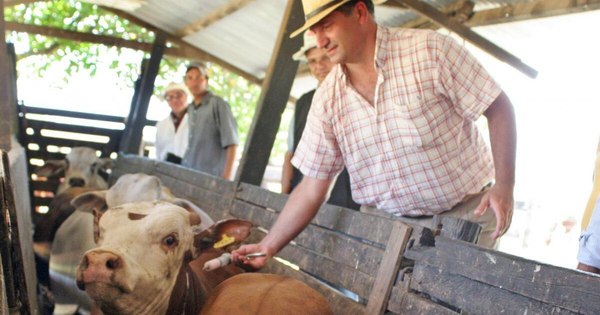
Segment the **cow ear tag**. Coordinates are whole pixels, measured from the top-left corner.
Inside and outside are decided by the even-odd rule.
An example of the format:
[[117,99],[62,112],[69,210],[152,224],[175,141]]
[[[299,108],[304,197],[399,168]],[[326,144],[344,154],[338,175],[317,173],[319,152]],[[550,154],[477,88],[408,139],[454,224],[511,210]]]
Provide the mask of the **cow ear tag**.
[[215,248],[222,248],[234,243],[235,241],[235,237],[228,236],[227,234],[222,234],[222,238],[212,246]]

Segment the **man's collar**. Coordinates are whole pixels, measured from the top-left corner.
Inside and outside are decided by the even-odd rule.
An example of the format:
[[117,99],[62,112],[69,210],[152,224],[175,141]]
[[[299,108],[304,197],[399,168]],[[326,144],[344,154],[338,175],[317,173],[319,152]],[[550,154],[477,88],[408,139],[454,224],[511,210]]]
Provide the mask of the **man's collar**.
[[377,25],[376,41],[375,50],[375,58],[374,62],[377,69],[382,69],[385,63],[388,50],[389,33],[389,29],[381,25]]
[[205,94],[203,95],[200,103],[198,104],[195,103],[195,100],[192,100],[191,105],[192,105],[197,108],[206,103],[212,96],[212,92],[208,90],[207,90]]

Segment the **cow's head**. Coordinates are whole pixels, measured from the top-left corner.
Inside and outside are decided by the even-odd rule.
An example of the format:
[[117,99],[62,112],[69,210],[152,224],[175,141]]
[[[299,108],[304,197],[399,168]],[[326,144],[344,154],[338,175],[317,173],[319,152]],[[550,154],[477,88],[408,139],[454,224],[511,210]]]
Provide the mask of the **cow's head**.
[[107,181],[108,177],[107,169],[112,165],[112,159],[98,158],[95,150],[87,147],[74,147],[66,156],[64,160],[47,160],[44,165],[36,170],[37,175],[45,177],[59,177],[64,174],[64,179],[60,184],[56,193],[60,193],[70,187],[83,187],[105,189],[108,187]]
[[178,198],[174,196],[168,187],[164,186],[158,177],[140,173],[122,175],[111,188],[107,190],[84,193],[73,199],[71,203],[81,211],[92,213],[94,209],[103,211],[110,207],[136,202],[151,201],[159,200],[174,203],[199,215],[201,220],[201,227],[203,230],[209,228],[214,222],[205,212],[192,203],[187,200]]
[[169,202],[155,201],[131,203],[103,210],[92,208],[95,217],[97,248],[87,252],[81,262],[77,274],[78,286],[86,291],[90,297],[98,303],[105,313],[134,314],[162,314],[166,311],[171,293],[180,272],[187,263],[199,255],[203,249],[227,241],[238,244],[250,234],[251,223],[240,220],[228,220],[218,222],[206,230],[201,229],[201,217],[194,212]]

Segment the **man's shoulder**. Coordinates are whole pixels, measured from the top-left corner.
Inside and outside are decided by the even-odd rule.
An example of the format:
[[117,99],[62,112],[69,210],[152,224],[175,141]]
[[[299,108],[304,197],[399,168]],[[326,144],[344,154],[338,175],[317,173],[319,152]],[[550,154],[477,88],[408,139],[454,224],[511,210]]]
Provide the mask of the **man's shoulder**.
[[210,105],[219,107],[222,106],[229,106],[229,103],[222,97],[213,93],[210,91],[209,90],[206,96],[206,103]]
[[313,100],[312,99],[316,91],[316,89],[314,89],[307,92],[300,96],[300,99],[299,97],[298,102],[309,100]]
[[396,28],[389,28],[390,40],[403,42],[407,41],[416,42],[426,42],[437,41],[442,39],[446,37],[446,36],[437,32],[432,30],[422,29]]

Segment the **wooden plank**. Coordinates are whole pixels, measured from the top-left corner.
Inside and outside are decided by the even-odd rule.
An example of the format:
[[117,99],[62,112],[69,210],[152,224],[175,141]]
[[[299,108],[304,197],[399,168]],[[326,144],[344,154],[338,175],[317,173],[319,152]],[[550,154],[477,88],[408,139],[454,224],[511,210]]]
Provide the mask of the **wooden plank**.
[[[458,308],[461,314],[478,314],[485,315],[508,314],[598,314],[598,312],[587,312],[583,309],[573,312],[556,305],[551,305],[493,286],[458,275],[449,273],[444,269],[417,264],[414,269],[411,284],[411,289],[428,295]],[[467,261],[456,258],[456,263],[468,265]]]
[[46,108],[42,108],[22,105],[18,105],[19,112],[24,113],[46,115],[67,117],[76,118],[87,119],[97,121],[103,121],[119,123],[124,123],[124,117],[105,115],[87,113],[71,111],[59,110]]
[[[411,292],[404,287],[394,286],[392,290],[388,304],[388,310],[395,313],[405,315],[420,315],[424,314],[447,315],[455,315],[459,313],[436,303],[419,295],[415,292]],[[405,276],[409,278],[409,275]]]
[[[60,160],[64,159],[66,155],[62,153],[58,152],[49,152],[45,150],[45,148],[40,147],[40,150],[35,151],[27,149],[27,157],[30,159],[40,159],[44,161],[49,160]],[[27,141],[27,143],[31,143],[38,144],[33,141]]]
[[412,230],[410,226],[399,221],[395,221],[386,247],[384,256],[378,271],[376,279],[370,294],[367,306],[367,314],[384,314],[390,294],[400,266],[400,262]]
[[544,264],[519,257],[462,242],[450,240],[439,236],[436,240],[436,247],[416,253],[408,251],[406,255],[415,259],[417,263],[432,266],[441,270],[446,273],[463,277],[511,292],[520,296],[577,313],[581,312],[585,314],[600,314],[600,276],[595,276],[574,270]]
[[[315,276],[320,279],[327,281],[329,284],[338,288],[344,288],[355,293],[364,299],[369,296],[375,279],[374,277],[323,256],[315,252],[299,246],[294,243],[290,243],[279,252],[276,256],[295,265],[305,272]],[[251,236],[247,242],[256,242],[264,237],[264,232],[253,228]]]
[[50,197],[33,197],[33,204],[39,206],[48,206],[52,200],[54,198]]
[[207,189],[226,196],[231,195],[235,189],[235,185],[233,182],[195,170],[178,165],[144,157],[133,155],[125,155],[121,154],[117,159],[115,171],[120,172],[118,176],[127,173],[132,173],[141,172],[153,175],[157,175],[160,178],[164,177],[194,185],[200,188]]
[[366,314],[365,311],[364,306],[344,296],[338,291],[309,275],[301,271],[296,270],[275,260],[270,260],[267,264],[261,271],[262,272],[274,273],[291,277],[299,280],[307,284],[318,291],[325,296],[335,315],[362,315]]
[[456,33],[484,51],[495,57],[499,60],[507,63],[531,78],[535,78],[538,72],[510,53],[476,33],[469,28],[451,19],[447,18],[444,14],[425,2],[416,0],[394,0],[397,2],[402,3],[421,14],[429,18],[438,24]]
[[0,116],[4,117],[0,121],[0,150],[3,150],[7,152],[11,150],[11,125],[10,127],[11,120],[7,117],[12,117],[11,112],[11,107],[15,105],[11,101],[9,83],[10,81],[9,60],[5,36],[6,28],[4,17],[4,2],[0,6],[2,12],[0,16],[0,93]]
[[[325,228],[337,230],[348,235],[378,244],[383,248],[387,242],[392,228],[392,220],[382,217],[363,213],[353,210],[331,205],[323,205],[311,223]],[[274,210],[280,212],[288,197],[285,195],[274,193],[253,185],[241,183],[235,197],[244,200],[250,203],[264,206]]]
[[105,149],[107,144],[105,143],[94,142],[83,140],[79,140],[60,138],[50,137],[46,137],[38,135],[33,135],[28,138],[31,140],[31,143],[35,143],[41,146],[53,145],[61,147],[78,147],[82,146],[89,147],[101,151]]
[[[308,250],[316,252],[329,259],[337,261],[340,264],[375,277],[380,266],[381,259],[384,254],[384,249],[372,245],[334,230],[321,228],[321,227],[311,224],[294,239],[294,243]],[[239,201],[234,201],[230,212],[233,216],[247,220],[267,230],[270,229],[277,216],[275,212]]]
[[53,180],[51,181],[31,181],[29,182],[32,190],[46,191],[55,192],[59,184],[59,181],[55,181]]
[[42,129],[60,131],[83,134],[104,136],[111,137],[115,137],[119,135],[122,131],[117,129],[112,129],[79,125],[75,125],[45,121],[27,120],[27,126],[36,130],[40,130]]
[[[112,36],[111,36],[82,32],[47,26],[43,26],[13,22],[7,22],[6,29],[17,32],[23,32],[31,34],[36,34],[79,42],[83,42],[99,44],[108,46],[123,47],[146,52],[150,52],[152,49],[152,44],[133,40],[129,40]],[[190,53],[190,50],[186,47],[167,47],[165,50],[165,55],[186,59],[190,58],[194,58],[198,56],[198,54]]]
[[298,65],[298,61],[293,60],[292,56],[301,46],[302,39],[299,35],[293,39],[288,38],[292,31],[303,24],[302,6],[300,1],[288,0],[279,32],[267,72],[266,77],[263,82],[262,90],[240,162],[236,176],[236,182],[242,182],[260,185],[271,153],[272,148],[280,123],[282,114],[286,107],[291,88]]
[[[29,286],[36,281],[34,275],[26,274],[24,262],[25,263],[22,246],[25,245],[32,245],[31,239],[26,239],[29,237],[28,222],[21,222],[20,216],[16,207],[13,184],[11,180],[10,165],[8,154],[4,151],[0,149],[0,208],[1,212],[0,227],[0,255],[2,262],[4,281],[8,284],[5,288],[7,295],[8,308],[12,311],[18,311],[18,313],[29,314],[36,310],[37,304],[35,300],[31,301],[28,291],[32,292],[31,297],[35,296],[35,290]],[[32,275],[34,280],[32,281],[27,281]],[[34,257],[26,257],[30,259]]]
[[161,182],[171,190],[176,196],[187,199],[201,208],[215,220],[224,219],[227,215],[235,189],[234,183],[230,181],[194,170],[186,168],[173,164],[133,155],[120,155],[117,160],[116,167],[111,175],[111,182],[117,181],[115,180],[124,174],[131,173],[144,173],[156,176],[161,179]]

